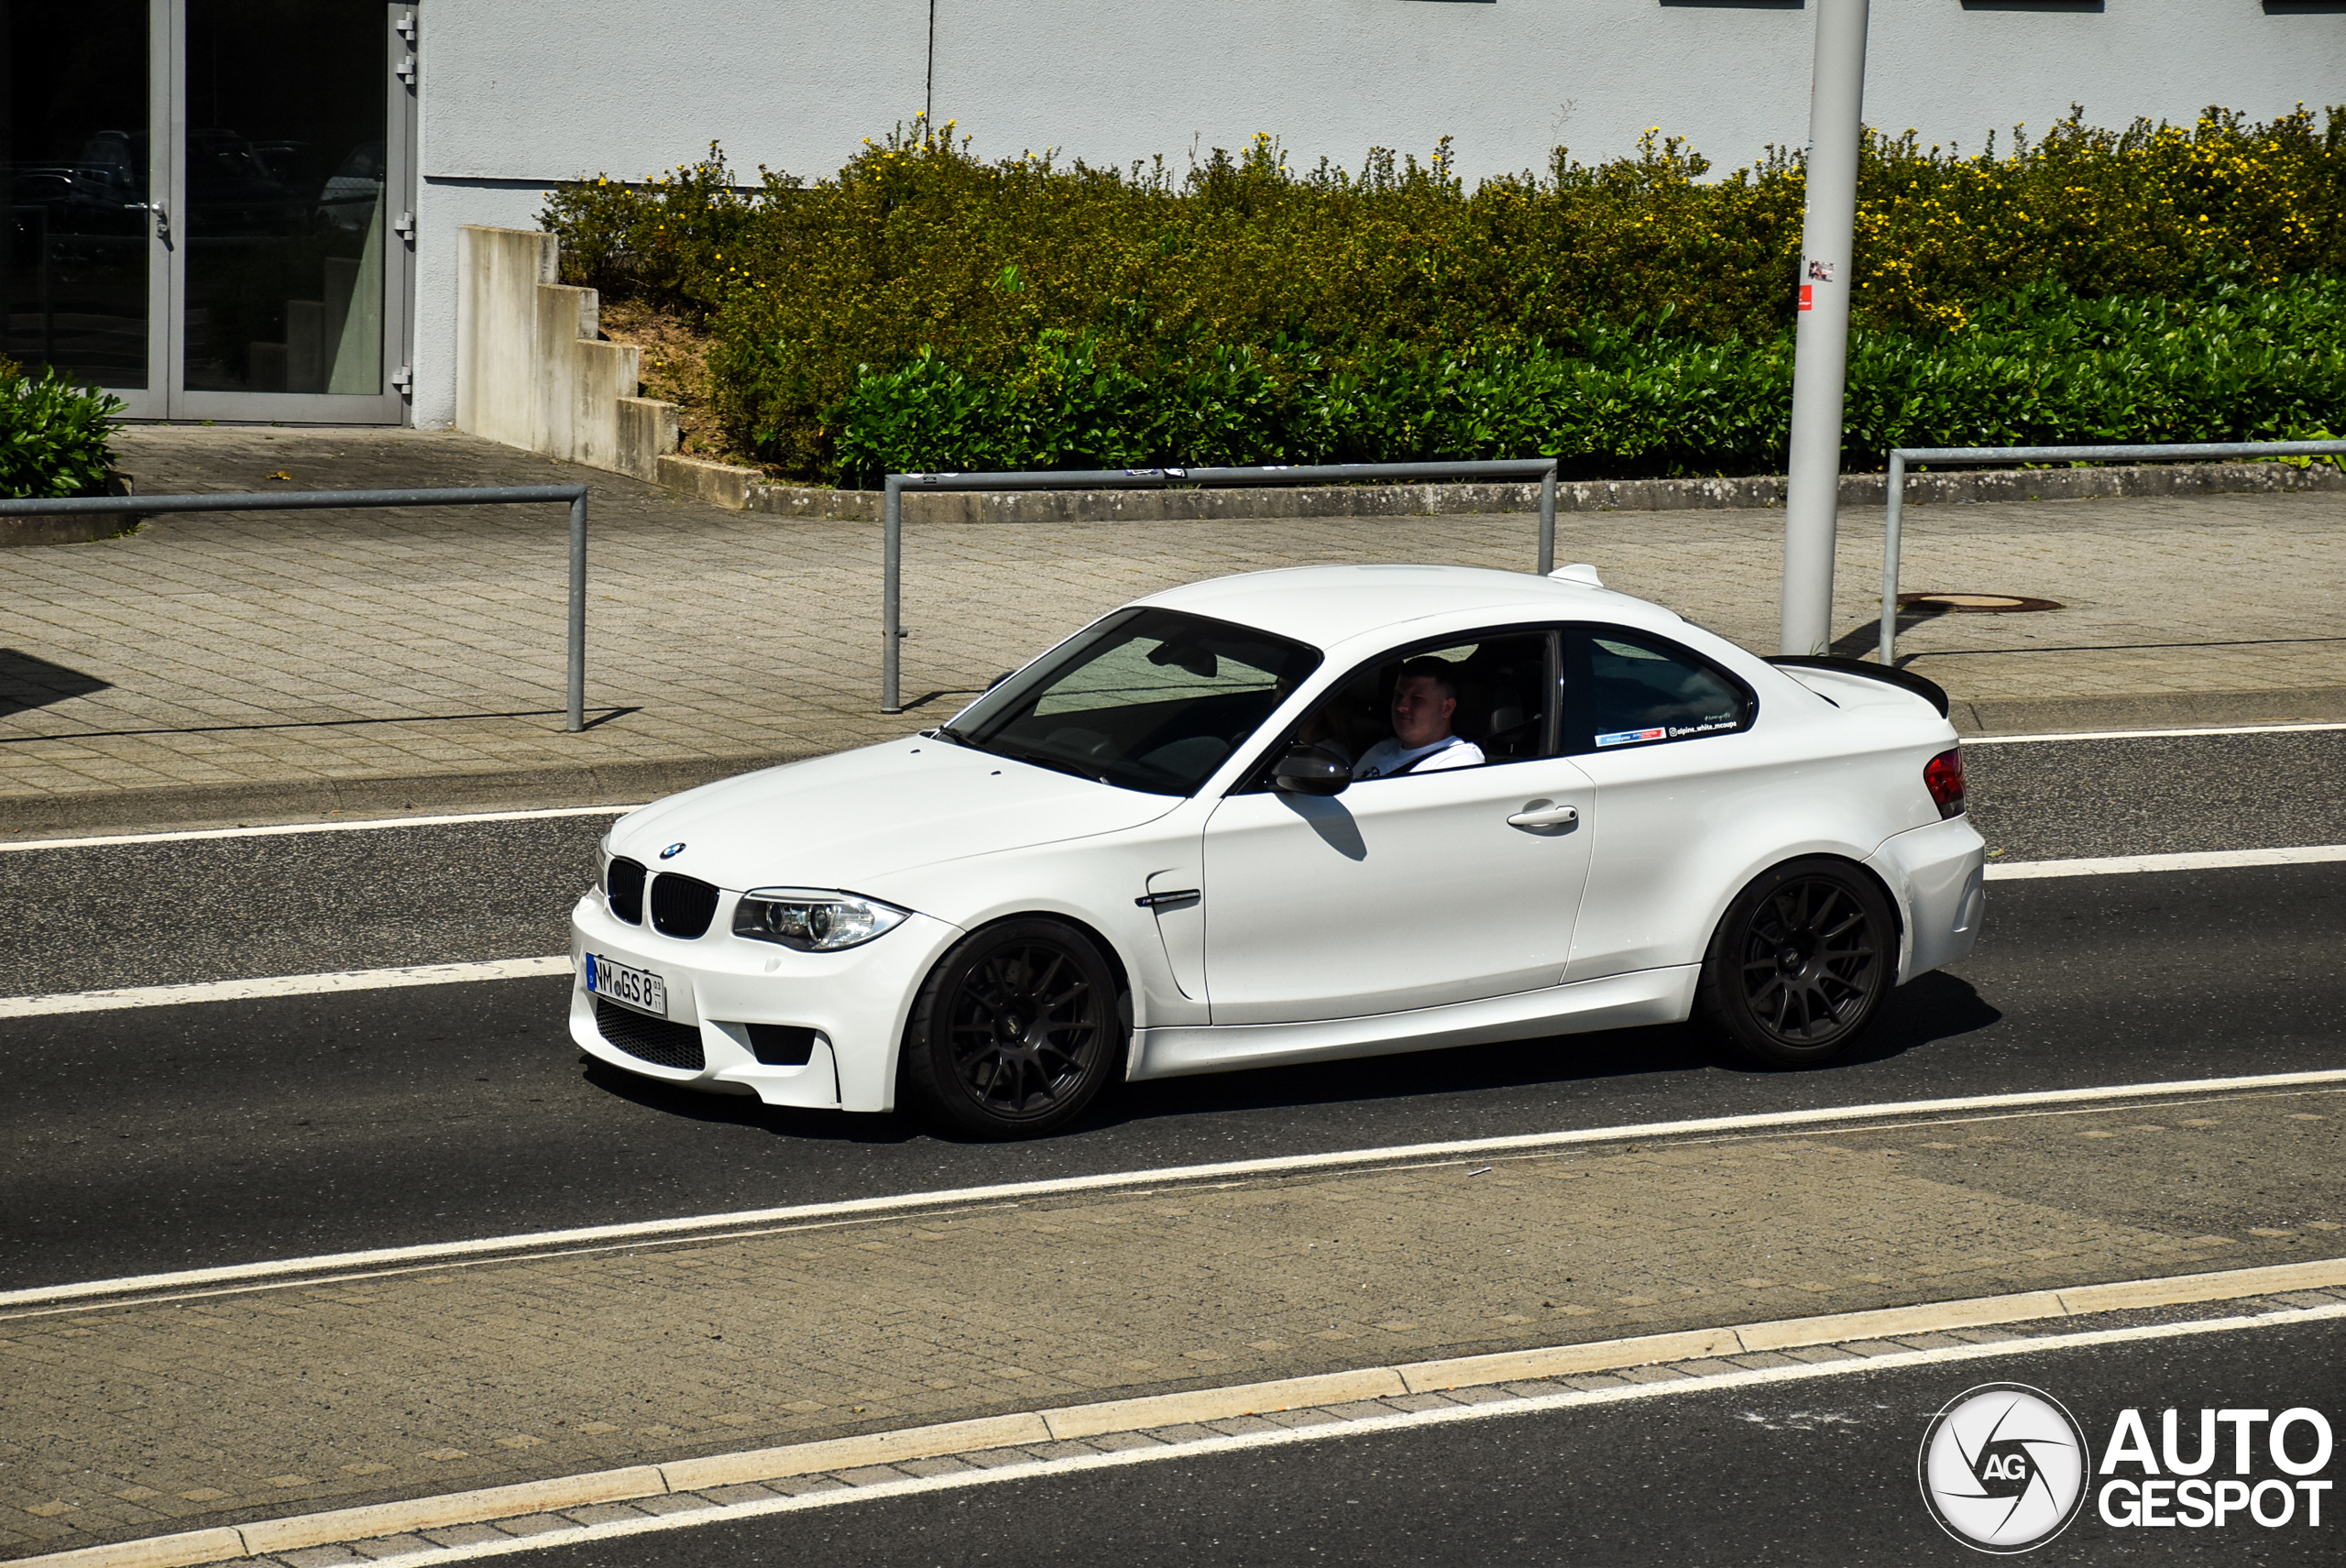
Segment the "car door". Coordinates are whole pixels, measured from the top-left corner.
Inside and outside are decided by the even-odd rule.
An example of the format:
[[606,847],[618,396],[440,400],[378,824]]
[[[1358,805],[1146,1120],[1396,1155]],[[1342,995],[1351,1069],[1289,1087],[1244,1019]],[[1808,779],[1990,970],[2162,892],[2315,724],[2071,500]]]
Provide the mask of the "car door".
[[[1595,793],[1584,772],[1556,751],[1556,638],[1548,629],[1510,628],[1447,640],[1464,672],[1481,659],[1501,668],[1500,686],[1481,693],[1462,737],[1492,749],[1483,764],[1357,779],[1332,797],[1285,794],[1258,779],[1221,800],[1205,826],[1202,872],[1206,981],[1215,1025],[1357,1016],[1461,1002],[1551,985],[1561,981],[1589,859],[1589,835],[1583,822]],[[1362,667],[1370,673],[1423,651],[1402,649]]]
[[1574,755],[1596,788],[1599,826],[1567,974],[1573,981],[1700,960],[1715,896],[1719,847],[1766,809],[1768,792],[1785,787],[1781,773],[1751,729],[1758,707],[1751,690],[1722,666],[1671,639],[1618,626],[1587,625],[1564,629],[1567,710],[1561,750]]

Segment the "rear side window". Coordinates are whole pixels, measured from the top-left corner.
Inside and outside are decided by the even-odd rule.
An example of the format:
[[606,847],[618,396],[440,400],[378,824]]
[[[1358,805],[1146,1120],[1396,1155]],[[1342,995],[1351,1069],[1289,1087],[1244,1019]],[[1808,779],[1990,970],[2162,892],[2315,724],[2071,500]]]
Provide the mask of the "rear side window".
[[1698,654],[1651,634],[1607,627],[1576,628],[1567,638],[1567,750],[1577,751],[1604,751],[1738,732],[1749,727],[1756,710],[1755,697],[1742,683]]

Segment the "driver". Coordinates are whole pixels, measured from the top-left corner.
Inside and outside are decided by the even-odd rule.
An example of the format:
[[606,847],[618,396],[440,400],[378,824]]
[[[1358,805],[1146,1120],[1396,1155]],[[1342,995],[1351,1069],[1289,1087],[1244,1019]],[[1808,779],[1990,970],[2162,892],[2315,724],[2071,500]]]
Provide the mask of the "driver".
[[1390,715],[1394,735],[1371,746],[1353,767],[1353,778],[1359,780],[1479,765],[1486,760],[1479,747],[1455,735],[1451,725],[1458,705],[1458,685],[1449,662],[1423,655],[1403,663],[1394,692]]

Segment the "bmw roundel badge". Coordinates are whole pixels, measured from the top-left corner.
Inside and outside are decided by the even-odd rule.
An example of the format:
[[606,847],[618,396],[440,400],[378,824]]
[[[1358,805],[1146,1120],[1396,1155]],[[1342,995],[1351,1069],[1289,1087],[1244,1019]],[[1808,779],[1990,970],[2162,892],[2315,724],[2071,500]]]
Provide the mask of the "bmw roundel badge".
[[660,852],[660,857],[663,861],[671,860],[683,851],[686,847],[685,843],[680,841],[668,846]]

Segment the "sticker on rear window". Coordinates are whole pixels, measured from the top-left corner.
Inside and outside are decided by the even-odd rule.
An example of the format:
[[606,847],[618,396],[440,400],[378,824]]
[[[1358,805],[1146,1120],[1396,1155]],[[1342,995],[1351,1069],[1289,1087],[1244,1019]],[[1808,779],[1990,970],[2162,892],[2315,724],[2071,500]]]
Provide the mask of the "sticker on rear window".
[[1666,728],[1658,727],[1636,730],[1597,735],[1595,740],[1595,746],[1602,747],[1666,739],[1667,735]]

